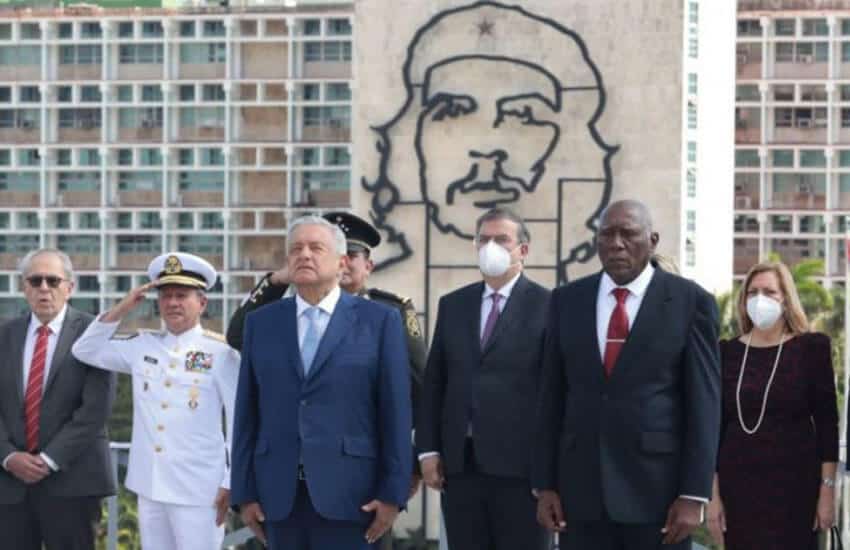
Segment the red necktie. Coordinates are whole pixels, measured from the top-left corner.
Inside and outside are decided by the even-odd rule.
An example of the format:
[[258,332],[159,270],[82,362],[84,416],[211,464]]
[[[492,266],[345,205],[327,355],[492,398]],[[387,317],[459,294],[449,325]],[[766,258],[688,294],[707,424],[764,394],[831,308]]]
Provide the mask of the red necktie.
[[45,325],[37,329],[37,338],[31,363],[25,395],[25,430],[27,451],[32,452],[38,450],[40,410],[40,406],[42,398],[45,366],[46,362],[48,338],[50,333],[50,328]]
[[604,366],[606,378],[610,377],[620,352],[625,342],[629,332],[629,320],[625,305],[625,301],[629,294],[629,290],[625,288],[615,288],[613,293],[617,301],[617,304],[612,312],[608,326],[604,358]]

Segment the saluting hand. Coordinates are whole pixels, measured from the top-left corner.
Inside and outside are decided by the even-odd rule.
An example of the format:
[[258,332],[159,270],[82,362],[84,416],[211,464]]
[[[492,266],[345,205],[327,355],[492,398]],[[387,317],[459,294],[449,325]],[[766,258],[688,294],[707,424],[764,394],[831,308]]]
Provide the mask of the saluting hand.
[[375,512],[375,518],[367,530],[365,538],[369,544],[373,544],[386,532],[391,528],[399,512],[398,506],[382,502],[378,500],[373,500],[360,508],[365,512]]
[[100,320],[107,323],[119,321],[130,312],[139,306],[146,298],[145,293],[154,288],[155,282],[153,281],[140,286],[132,290],[118,303],[109,310]]

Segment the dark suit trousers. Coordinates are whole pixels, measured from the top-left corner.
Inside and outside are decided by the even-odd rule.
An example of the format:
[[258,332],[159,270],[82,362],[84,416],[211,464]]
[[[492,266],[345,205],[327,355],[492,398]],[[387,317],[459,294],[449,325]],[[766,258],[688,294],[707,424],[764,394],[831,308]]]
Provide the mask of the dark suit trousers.
[[471,438],[466,440],[465,466],[463,474],[447,476],[445,492],[446,513],[445,518],[449,547],[454,550],[538,550],[544,548],[544,532],[536,520],[536,502],[532,495],[529,480],[522,478],[510,478],[487,475],[479,471]]
[[42,542],[47,550],[94,550],[95,529],[101,515],[100,497],[59,497],[46,494],[37,486],[27,489],[25,500],[19,503],[8,505],[0,505],[0,546],[17,550],[42,550]]
[[268,523],[264,526],[270,550],[362,550],[377,549],[377,544],[368,544],[364,538],[368,527],[357,522],[329,520],[321,516],[314,508],[305,482],[299,481],[292,512],[285,520]]
[[614,522],[607,518],[600,521],[588,522],[570,522],[567,516],[567,527],[566,536],[562,535],[561,540],[566,540],[566,544],[562,544],[562,550],[691,550],[691,541],[690,537],[675,545],[662,545],[663,535],[661,531],[663,524],[625,524]]

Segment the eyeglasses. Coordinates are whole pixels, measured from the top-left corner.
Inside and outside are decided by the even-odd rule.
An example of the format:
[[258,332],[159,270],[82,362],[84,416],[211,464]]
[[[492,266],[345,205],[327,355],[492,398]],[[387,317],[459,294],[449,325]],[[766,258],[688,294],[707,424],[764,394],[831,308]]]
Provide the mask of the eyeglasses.
[[47,276],[36,275],[25,278],[29,285],[35,288],[40,288],[43,282],[47,282],[48,287],[53,288],[58,288],[61,283],[66,280],[60,277],[49,275]]

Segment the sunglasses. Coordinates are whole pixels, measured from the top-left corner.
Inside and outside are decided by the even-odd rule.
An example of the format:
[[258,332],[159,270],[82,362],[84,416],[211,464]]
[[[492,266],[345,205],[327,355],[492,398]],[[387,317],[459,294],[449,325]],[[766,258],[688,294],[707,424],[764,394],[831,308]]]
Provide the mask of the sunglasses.
[[58,288],[61,283],[66,280],[60,277],[56,276],[49,275],[47,276],[35,275],[25,278],[29,285],[35,288],[40,288],[45,280],[49,288]]

